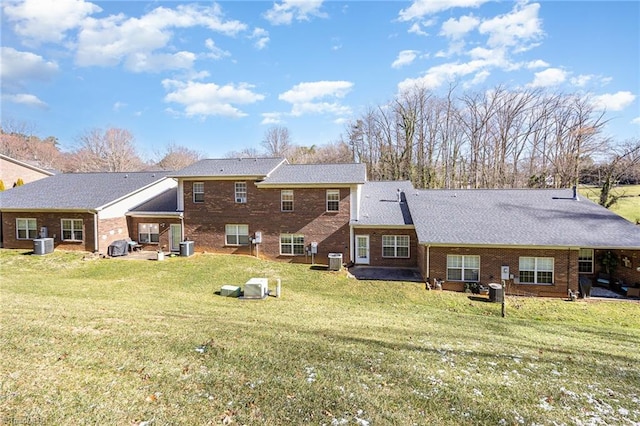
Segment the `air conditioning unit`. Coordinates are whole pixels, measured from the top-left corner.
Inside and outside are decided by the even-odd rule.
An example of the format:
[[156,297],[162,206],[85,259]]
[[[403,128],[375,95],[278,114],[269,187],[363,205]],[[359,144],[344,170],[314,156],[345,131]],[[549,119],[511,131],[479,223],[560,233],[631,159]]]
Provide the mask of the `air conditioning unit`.
[[33,240],[34,246],[34,255],[43,255],[51,253],[54,251],[54,242],[53,238],[41,238]]
[[268,294],[268,278],[252,278],[245,283],[244,290],[244,298],[248,298],[259,299],[265,298]]
[[236,203],[246,203],[246,198],[242,197],[237,197],[236,199]]

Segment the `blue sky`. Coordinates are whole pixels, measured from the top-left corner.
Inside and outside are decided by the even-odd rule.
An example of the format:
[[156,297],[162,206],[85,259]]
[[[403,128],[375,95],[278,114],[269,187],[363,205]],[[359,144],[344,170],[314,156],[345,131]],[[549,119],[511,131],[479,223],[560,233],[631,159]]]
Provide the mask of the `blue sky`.
[[640,1],[593,1],[491,2],[483,0],[343,1],[308,0],[193,2],[156,1],[2,0],[2,118],[32,124],[38,137],[57,136],[64,150],[72,149],[79,135],[91,128],[121,127],[133,132],[140,155],[147,160],[171,143],[187,146],[213,158],[248,147],[259,148],[267,128],[276,125],[287,127],[296,145],[319,145],[339,140],[350,120],[358,118],[368,109],[389,101],[400,91],[416,82],[442,94],[453,81],[463,90],[482,91],[500,84],[510,87],[539,87],[562,92],[591,94],[597,108],[607,110],[606,134],[620,140],[640,136]]

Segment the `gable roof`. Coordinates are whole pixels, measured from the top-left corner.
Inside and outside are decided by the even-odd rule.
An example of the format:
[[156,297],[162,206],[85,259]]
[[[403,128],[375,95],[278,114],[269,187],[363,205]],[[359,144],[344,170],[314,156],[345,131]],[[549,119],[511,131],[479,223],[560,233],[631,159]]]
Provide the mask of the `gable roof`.
[[268,175],[276,168],[287,161],[285,158],[231,158],[227,159],[203,159],[182,169],[172,173],[169,177],[182,178],[256,178],[261,179]]
[[358,163],[326,164],[288,164],[283,164],[277,168],[258,185],[259,187],[278,186],[311,186],[315,185],[330,186],[341,186],[357,184],[362,184],[366,182],[366,165]]
[[552,190],[514,189],[488,190],[474,189],[470,190],[415,190],[406,196],[413,218],[419,242],[423,244],[446,245],[473,245],[606,248],[629,248],[640,249],[640,228],[632,223],[585,198],[573,199],[571,190]]
[[362,186],[360,208],[358,219],[350,221],[352,226],[413,226],[413,221],[406,198],[406,194],[410,194],[414,190],[410,181],[377,181],[366,183]]
[[26,184],[22,186],[0,192],[0,210],[97,210],[149,186],[166,178],[167,172],[110,172],[106,173],[80,173],[60,174]]
[[177,209],[177,187],[173,187],[156,196],[134,208],[133,208],[126,214],[131,216],[160,215],[179,215],[180,213]]
[[27,168],[39,173],[49,176],[56,174],[56,172],[52,170],[48,170],[40,167],[36,165],[7,156],[3,154],[0,154],[0,159],[13,163],[22,167]]

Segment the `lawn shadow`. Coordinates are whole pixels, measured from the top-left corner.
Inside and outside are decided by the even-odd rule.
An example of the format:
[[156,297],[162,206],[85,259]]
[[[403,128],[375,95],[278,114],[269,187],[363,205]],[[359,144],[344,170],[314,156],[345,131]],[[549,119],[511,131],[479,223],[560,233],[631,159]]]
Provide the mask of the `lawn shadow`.
[[328,270],[328,266],[326,265],[315,265],[315,264],[310,266],[310,270],[326,271]]

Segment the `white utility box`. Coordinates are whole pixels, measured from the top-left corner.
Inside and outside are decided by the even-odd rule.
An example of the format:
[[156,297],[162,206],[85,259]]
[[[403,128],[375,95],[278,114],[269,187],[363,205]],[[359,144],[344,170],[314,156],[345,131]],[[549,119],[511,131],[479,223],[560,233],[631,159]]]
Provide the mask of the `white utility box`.
[[244,298],[265,298],[268,294],[268,278],[252,278],[245,283],[244,290]]

